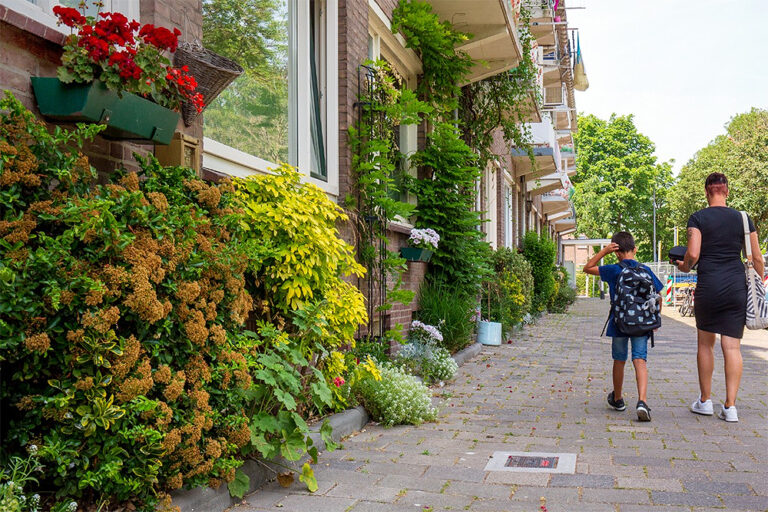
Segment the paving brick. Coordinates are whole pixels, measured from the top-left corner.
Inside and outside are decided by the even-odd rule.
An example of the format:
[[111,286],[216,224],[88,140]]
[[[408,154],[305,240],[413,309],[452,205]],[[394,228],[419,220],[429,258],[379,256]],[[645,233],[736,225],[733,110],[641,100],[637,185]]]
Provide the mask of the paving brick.
[[[680,481],[668,479],[630,478],[632,477],[619,477],[617,480],[617,488],[657,490],[675,492],[683,492],[683,487]],[[690,491],[693,489],[685,489]]]
[[497,472],[489,472],[486,477],[485,482],[491,484],[517,484],[542,487],[547,486],[550,478],[550,474],[544,473],[526,473],[499,471]]
[[698,480],[683,480],[683,485],[687,492],[708,492],[718,494],[752,494],[749,486],[745,483],[708,481]]
[[613,488],[615,484],[615,477],[609,475],[577,474],[572,475],[564,474],[553,474],[549,485],[552,487],[578,487],[601,488]]
[[651,499],[654,504],[668,504],[677,505],[700,506],[714,506],[712,507],[722,506],[722,503],[718,497],[712,494],[696,493],[683,493],[660,491],[651,491]]
[[358,499],[323,496],[307,495],[290,495],[279,502],[278,506],[285,511],[289,511],[310,510],[314,512],[342,512],[348,509],[358,501]]
[[722,499],[726,506],[727,510],[754,510],[762,512],[768,509],[768,497],[764,496],[722,496]]
[[584,488],[582,495],[582,501],[588,503],[609,503],[616,504],[629,503],[633,504],[650,503],[649,492],[644,490],[624,489],[600,489]]
[[472,497],[428,492],[415,490],[409,491],[397,501],[398,506],[406,504],[420,507],[419,510],[432,506],[435,510],[450,508],[455,510],[459,510],[470,505],[474,501]]

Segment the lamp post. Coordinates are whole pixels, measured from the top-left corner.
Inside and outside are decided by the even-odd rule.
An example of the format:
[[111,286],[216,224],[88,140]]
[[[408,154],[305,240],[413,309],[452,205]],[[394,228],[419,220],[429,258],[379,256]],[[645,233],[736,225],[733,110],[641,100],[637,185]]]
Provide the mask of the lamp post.
[[656,222],[656,211],[657,207],[656,198],[656,190],[654,182],[653,197],[653,260],[655,264],[658,260],[657,247]]

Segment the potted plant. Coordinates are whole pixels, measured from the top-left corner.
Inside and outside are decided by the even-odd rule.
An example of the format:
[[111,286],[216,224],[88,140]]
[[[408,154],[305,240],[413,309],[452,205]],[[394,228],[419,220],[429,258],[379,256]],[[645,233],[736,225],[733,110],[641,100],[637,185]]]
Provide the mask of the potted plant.
[[501,307],[501,291],[499,283],[488,280],[484,283],[481,304],[476,313],[478,321],[477,340],[480,343],[486,345],[500,345],[502,340],[503,331],[502,318],[503,313]]
[[439,243],[440,237],[438,233],[432,229],[428,228],[424,229],[419,229],[415,228],[411,230],[409,238],[409,246],[400,249],[401,256],[409,261],[415,261],[428,262],[437,248]]
[[61,23],[71,28],[73,32],[67,39],[57,77],[32,77],[32,85],[41,114],[49,118],[73,122],[83,121],[107,124],[104,136],[120,139],[148,141],[163,144],[170,142],[179,119],[179,110],[184,102],[192,103],[199,112],[203,109],[203,98],[196,90],[197,84],[195,78],[189,75],[187,67],[174,68],[166,54],[176,52],[180,31],[129,20],[123,14],[112,12],[100,12],[95,16],[86,16],[73,8],[55,6],[54,12]]

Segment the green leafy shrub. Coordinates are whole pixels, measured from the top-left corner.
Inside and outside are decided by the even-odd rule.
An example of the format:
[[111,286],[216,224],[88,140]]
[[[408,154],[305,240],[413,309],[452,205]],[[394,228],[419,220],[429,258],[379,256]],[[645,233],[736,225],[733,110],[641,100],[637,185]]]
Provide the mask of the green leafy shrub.
[[526,314],[531,311],[534,292],[534,283],[530,265],[522,254],[507,248],[501,248],[489,254],[489,258],[494,269],[494,276],[487,281],[483,288],[483,296],[481,302],[481,314],[483,318],[502,323],[504,331],[508,333],[515,326],[521,323]]
[[556,290],[550,299],[548,305],[548,311],[552,313],[564,313],[570,305],[574,303],[576,299],[576,290],[569,285],[569,276],[567,271],[564,267],[560,266],[556,268],[554,275]]
[[534,292],[532,304],[532,313],[538,313],[545,310],[550,298],[555,292],[554,268],[556,252],[556,245],[543,233],[540,237],[535,231],[526,233],[523,242],[523,255],[530,264],[534,282]]
[[418,197],[417,226],[425,228],[439,226],[441,241],[430,262],[429,275],[450,284],[462,294],[472,296],[478,292],[483,278],[490,271],[483,253],[487,245],[483,240],[483,233],[476,228],[480,222],[480,213],[475,210],[475,183],[482,175],[476,164],[476,154],[464,142],[459,131],[453,124],[441,122],[435,125],[434,131],[428,135],[427,147],[413,156],[413,161],[428,172],[428,178],[411,181],[410,188]]
[[433,279],[427,279],[422,285],[419,291],[419,306],[418,317],[422,322],[432,325],[439,325],[443,339],[439,343],[450,352],[454,353],[468,346],[471,342],[475,326],[473,319],[476,299],[462,288],[454,286],[441,280]]
[[367,410],[375,420],[387,426],[402,424],[412,424],[417,425],[425,421],[433,421],[436,416],[436,411],[431,404],[431,393],[428,387],[400,368],[387,364],[381,364],[380,369],[380,379],[366,378],[359,381],[353,388]]
[[[321,190],[301,184],[296,171],[286,168],[264,179],[239,182],[237,192],[230,183],[211,185],[199,180],[191,169],[160,167],[154,159],[140,160],[141,174],[116,174],[107,185],[94,186],[95,173],[77,147],[100,130],[98,126],[50,132],[9,95],[0,109],[0,245],[0,347],[3,431],[7,433],[0,465],[34,443],[46,472],[38,477],[46,508],[63,511],[73,501],[84,507],[115,509],[128,500],[139,510],[154,510],[168,500],[168,490],[228,482],[231,493],[242,496],[248,477],[235,471],[244,455],[270,458],[278,454],[289,460],[315,455],[305,418],[335,408],[333,391],[323,371],[331,349],[349,344],[366,313],[361,294],[340,277],[359,270],[350,247],[337,237],[336,222],[346,218]],[[300,478],[311,489],[317,486],[310,465],[304,465]],[[242,331],[248,316],[256,332]],[[330,444],[328,426],[320,431]]]
[[0,356],[4,361],[2,389],[4,456],[20,453],[26,445],[35,444],[47,473],[40,477],[40,489],[48,491],[46,507],[73,501],[113,509],[128,499],[141,510],[153,510],[164,490],[217,483],[234,478],[238,451],[250,438],[246,407],[251,378],[240,348],[234,345],[231,333],[240,329],[253,304],[245,288],[246,255],[239,243],[240,225],[234,210],[231,184],[209,185],[196,178],[190,169],[160,167],[154,159],[140,160],[142,176],[117,174],[107,185],[94,185],[95,173],[76,147],[99,130],[95,127],[50,132],[9,95],[2,101],[0,121],[0,274]]

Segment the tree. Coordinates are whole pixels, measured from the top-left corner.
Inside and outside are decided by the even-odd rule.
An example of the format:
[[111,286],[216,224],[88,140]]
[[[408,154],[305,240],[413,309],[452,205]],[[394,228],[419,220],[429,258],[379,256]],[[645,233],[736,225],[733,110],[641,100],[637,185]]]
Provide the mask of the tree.
[[697,210],[707,206],[704,189],[705,178],[712,172],[723,172],[728,177],[730,190],[729,203],[734,208],[747,211],[753,220],[765,246],[765,237],[768,233],[768,110],[753,109],[749,112],[734,116],[726,126],[726,133],[719,135],[709,144],[697,152],[694,156],[682,169],[677,181],[670,194],[673,220],[676,226],[684,228],[690,215]]
[[593,115],[579,116],[579,130],[574,136],[578,156],[577,173],[572,180],[575,188],[574,200],[580,232],[592,238],[609,238],[615,231],[628,231],[634,236],[638,249],[638,260],[651,261],[653,254],[653,206],[655,194],[657,240],[661,240],[663,247],[670,248],[672,237],[669,220],[668,191],[673,182],[670,162],[658,163],[654,155],[655,147],[650,139],[637,131],[632,115],[620,116],[614,114],[606,121]]

